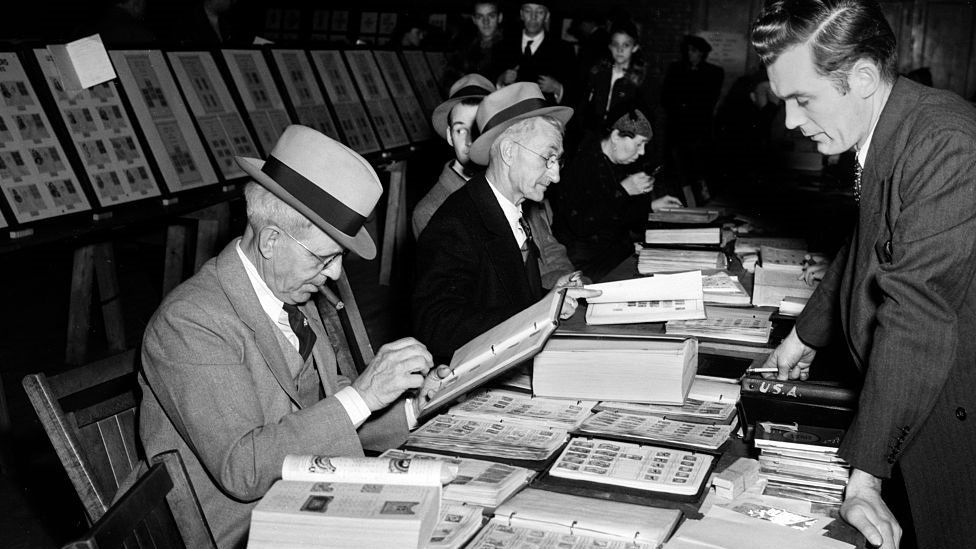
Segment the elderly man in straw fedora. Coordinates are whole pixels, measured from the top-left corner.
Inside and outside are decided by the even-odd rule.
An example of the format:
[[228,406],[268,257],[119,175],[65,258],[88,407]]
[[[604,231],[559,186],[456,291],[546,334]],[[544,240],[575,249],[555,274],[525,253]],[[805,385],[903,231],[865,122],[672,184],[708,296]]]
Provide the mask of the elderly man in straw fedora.
[[[548,106],[538,85],[531,83],[516,83],[496,91],[482,99],[475,119],[481,133],[471,146],[470,155],[475,162],[488,165],[486,172],[471,179],[464,187],[452,194],[435,214],[418,241],[417,277],[413,300],[414,332],[436,357],[448,357],[460,346],[543,297],[539,250],[531,228],[524,218],[522,211],[525,200],[540,202],[548,186],[559,181],[563,130],[574,110],[568,107]],[[576,312],[576,298],[599,294],[578,287],[567,294],[562,313],[564,319]],[[566,274],[556,281],[555,288],[582,285],[578,272]]]
[[336,371],[350,372],[354,365],[338,364],[330,338],[310,297],[327,281],[340,275],[343,256],[348,249],[369,260],[376,255],[375,244],[362,225],[383,191],[376,174],[367,162],[345,146],[307,127],[288,126],[265,161],[237,157],[238,164],[254,179],[245,188],[248,222],[244,233],[166,297],[150,321],[144,337],[140,434],[148,456],[176,448],[181,454],[219,547],[236,547],[245,541],[251,509],[278,477],[286,454],[363,455],[363,448],[380,450],[400,445],[419,412],[419,398],[401,399],[404,393],[422,387],[426,377],[444,376],[446,367],[432,371],[432,358],[425,346],[410,337],[382,346],[365,371],[352,383]]

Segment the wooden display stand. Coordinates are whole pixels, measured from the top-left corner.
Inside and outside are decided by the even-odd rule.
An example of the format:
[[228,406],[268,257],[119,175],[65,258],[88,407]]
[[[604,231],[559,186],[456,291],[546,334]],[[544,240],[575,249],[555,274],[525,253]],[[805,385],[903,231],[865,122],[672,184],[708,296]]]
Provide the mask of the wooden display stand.
[[91,321],[91,310],[95,284],[97,284],[109,353],[120,353],[126,348],[124,324],[119,296],[119,288],[113,243],[109,242],[84,245],[74,251],[65,358],[66,364],[79,365],[87,361],[88,337]]

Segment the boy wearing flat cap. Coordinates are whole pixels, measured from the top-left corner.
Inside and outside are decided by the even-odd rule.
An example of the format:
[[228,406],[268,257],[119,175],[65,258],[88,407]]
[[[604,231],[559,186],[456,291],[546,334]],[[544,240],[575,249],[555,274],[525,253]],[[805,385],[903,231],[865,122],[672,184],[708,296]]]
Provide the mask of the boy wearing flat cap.
[[363,225],[383,191],[372,167],[351,149],[303,125],[287,127],[266,161],[237,157],[238,164],[254,179],[246,186],[247,225],[244,233],[166,297],[148,324],[142,347],[140,434],[148,457],[174,448],[179,451],[219,547],[238,547],[245,543],[251,509],[280,476],[284,455],[362,456],[364,448],[382,450],[402,444],[424,398],[402,400],[404,392],[421,387],[433,365],[430,354],[421,343],[410,337],[382,346],[369,366],[354,381],[355,365],[338,363],[330,338],[310,297],[328,280],[340,277],[343,256],[348,249],[369,260],[375,256],[375,245]]

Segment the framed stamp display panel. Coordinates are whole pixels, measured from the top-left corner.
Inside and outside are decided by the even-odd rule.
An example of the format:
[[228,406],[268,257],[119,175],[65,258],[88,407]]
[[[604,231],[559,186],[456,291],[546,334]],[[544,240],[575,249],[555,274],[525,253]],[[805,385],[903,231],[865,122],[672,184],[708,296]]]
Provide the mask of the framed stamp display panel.
[[406,66],[407,72],[414,84],[415,91],[425,110],[425,114],[429,117],[433,111],[443,100],[438,88],[437,82],[421,50],[405,50],[401,52]]
[[349,50],[344,52],[361,94],[367,111],[376,128],[381,144],[387,149],[410,145],[410,140],[398,115],[392,99],[385,88],[379,69],[370,52],[366,50]]
[[447,64],[447,59],[444,52],[434,51],[425,51],[424,54],[435,79],[440,87],[446,88],[450,83],[443,82],[444,74]]
[[381,151],[381,146],[367,116],[362,102],[356,93],[354,84],[338,50],[318,50],[311,52],[313,65],[317,71],[327,95],[332,104],[346,140],[345,144],[360,154],[366,154]]
[[411,86],[406,73],[395,51],[389,50],[374,50],[374,55],[387,84],[394,103],[400,114],[411,140],[415,142],[428,140],[434,136],[427,117]]
[[109,52],[117,74],[156,161],[166,186],[171,193],[218,183],[220,180],[207,156],[202,142],[161,51],[157,50],[119,50]]
[[125,109],[116,81],[109,81],[75,93],[69,93],[62,86],[58,70],[52,55],[42,47],[33,51],[72,142],[81,159],[95,195],[102,208],[161,195],[161,191],[146,154],[136,134],[136,130]]
[[286,94],[294,107],[299,123],[317,130],[337,140],[342,141],[342,137],[339,132],[330,112],[324,96],[316,81],[312,67],[304,50],[289,49],[287,50],[272,50],[271,55],[285,88]]
[[246,175],[234,160],[234,155],[256,158],[260,156],[211,54],[205,51],[189,51],[185,52],[166,52],[174,74],[184,94],[190,111],[200,127],[204,140],[216,161],[220,172],[228,179],[238,178]]
[[[42,106],[19,57],[14,52],[0,52],[0,188],[12,212],[13,218],[10,222],[25,223],[90,210],[91,206]],[[5,227],[7,220],[1,221]]]
[[257,135],[261,148],[268,154],[282,132],[291,122],[283,100],[276,87],[268,65],[261,51],[255,50],[222,50],[222,54]]

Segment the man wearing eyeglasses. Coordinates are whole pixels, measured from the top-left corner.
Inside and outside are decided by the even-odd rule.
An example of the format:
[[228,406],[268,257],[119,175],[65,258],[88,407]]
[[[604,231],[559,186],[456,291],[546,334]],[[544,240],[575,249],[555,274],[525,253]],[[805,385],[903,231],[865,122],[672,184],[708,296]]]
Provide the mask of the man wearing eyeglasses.
[[338,363],[331,339],[344,335],[328,333],[311,298],[326,282],[340,277],[343,257],[349,249],[367,260],[375,257],[376,247],[363,225],[383,191],[372,167],[351,149],[303,125],[287,127],[266,161],[239,157],[236,162],[254,180],[246,186],[247,226],[242,235],[166,297],[148,325],[143,342],[142,357],[140,433],[148,457],[171,449],[179,450],[219,547],[237,547],[245,542],[251,509],[279,477],[285,455],[363,456],[364,448],[380,451],[400,445],[416,419],[424,397],[402,399],[406,395],[417,395],[429,372],[432,379],[448,373],[445,366],[435,374],[430,353],[415,339],[407,338],[382,346],[369,366],[355,380],[355,364]]
[[[418,242],[416,287],[413,296],[414,332],[436,357],[449,358],[458,347],[539,300],[544,293],[540,272],[540,247],[553,236],[547,224],[531,223],[536,205],[543,200],[546,189],[560,179],[563,129],[573,112],[569,107],[548,106],[538,85],[529,83],[517,83],[488,94],[478,107],[475,120],[481,134],[472,144],[468,154],[474,162],[487,166],[487,171],[474,177],[444,202],[421,234]],[[579,272],[564,273],[555,283],[555,288],[572,287],[564,302],[561,318],[569,318],[576,310],[576,298],[595,296],[597,292],[583,290]]]
[[504,70],[498,78],[496,84],[499,88],[516,82],[530,82],[538,84],[546,98],[552,104],[569,104],[571,100],[569,92],[573,89],[573,76],[575,69],[575,54],[570,45],[561,39],[558,34],[550,34],[547,29],[550,19],[549,2],[542,0],[522,3],[520,13],[523,28],[522,33],[507,38],[504,48],[505,56]]

